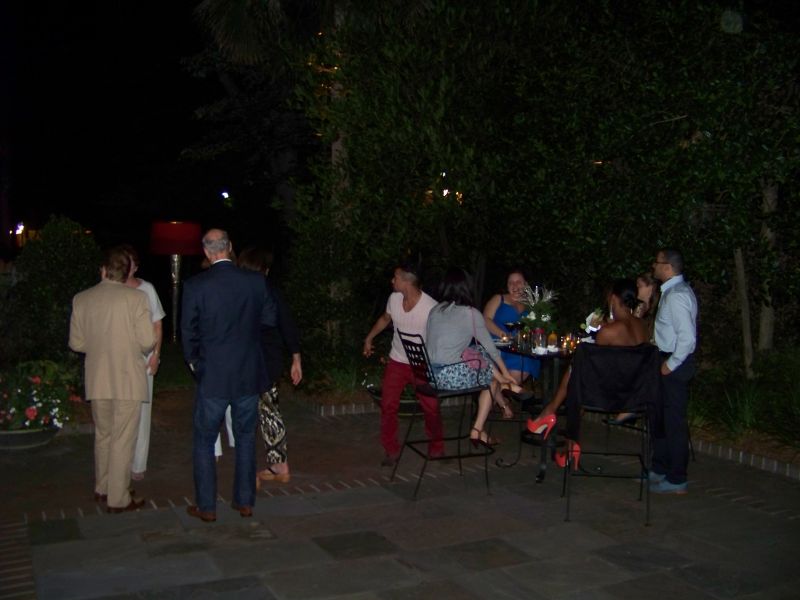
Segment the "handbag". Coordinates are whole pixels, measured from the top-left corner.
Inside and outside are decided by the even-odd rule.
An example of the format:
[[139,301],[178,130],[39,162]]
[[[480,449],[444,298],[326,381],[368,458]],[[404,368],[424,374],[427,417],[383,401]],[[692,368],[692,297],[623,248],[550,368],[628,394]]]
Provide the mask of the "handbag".
[[467,346],[462,353],[461,358],[467,365],[469,367],[473,369],[487,369],[488,363],[482,352],[476,346]]
[[[476,369],[484,369],[488,367],[488,362],[485,356],[477,346],[469,345],[464,350],[461,355],[462,361],[466,363],[469,368]],[[473,327],[473,337],[477,342],[475,327],[474,314],[471,314]]]

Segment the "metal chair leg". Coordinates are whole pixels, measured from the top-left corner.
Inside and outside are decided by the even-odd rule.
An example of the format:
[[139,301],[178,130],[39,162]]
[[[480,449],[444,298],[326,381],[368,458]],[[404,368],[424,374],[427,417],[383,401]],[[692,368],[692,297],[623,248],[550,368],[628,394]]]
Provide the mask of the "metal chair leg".
[[428,461],[427,456],[424,460],[423,465],[419,474],[417,483],[414,490],[413,499],[416,500],[421,484],[423,478],[427,467]]
[[570,518],[571,484],[570,486],[571,474],[572,440],[567,440],[566,450],[567,456],[564,472],[564,478],[563,489],[566,496],[566,509],[565,522],[569,522]]
[[484,455],[484,465],[485,483],[486,487],[487,495],[491,495],[490,483],[489,474],[489,457],[491,453],[487,451]]
[[401,446],[400,454],[398,456],[395,462],[390,479],[390,481],[394,481],[395,476],[410,436],[414,422],[416,419],[418,412],[418,403],[415,402],[413,411],[409,421],[405,437]]
[[458,459],[459,475],[463,476],[462,451],[462,442],[465,435],[464,430],[464,421],[468,402],[472,401],[465,396],[462,401],[459,421],[457,445],[457,455]]

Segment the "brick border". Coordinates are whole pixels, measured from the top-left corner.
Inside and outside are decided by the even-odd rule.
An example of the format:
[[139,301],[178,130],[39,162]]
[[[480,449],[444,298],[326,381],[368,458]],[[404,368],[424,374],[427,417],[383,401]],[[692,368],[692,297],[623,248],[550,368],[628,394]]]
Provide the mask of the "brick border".
[[[747,466],[796,480],[800,480],[800,466],[744,451],[731,446],[701,440],[693,441],[695,452]],[[589,413],[584,415],[584,419],[602,424],[602,415]],[[625,431],[625,427],[617,429]],[[626,433],[633,434],[629,429]]]

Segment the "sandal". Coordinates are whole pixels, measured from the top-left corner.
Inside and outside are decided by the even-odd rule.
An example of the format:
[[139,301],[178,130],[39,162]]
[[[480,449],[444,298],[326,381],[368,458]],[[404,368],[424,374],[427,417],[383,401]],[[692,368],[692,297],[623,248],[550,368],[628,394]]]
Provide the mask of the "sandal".
[[511,388],[511,384],[503,384],[501,387],[501,393],[504,398],[520,402],[525,402],[531,400],[534,396],[533,392],[525,391],[519,386],[520,391],[516,392]]
[[479,445],[490,449],[499,444],[499,442],[494,438],[488,435],[485,431],[472,427],[471,431],[475,431],[479,433],[477,437],[472,437],[470,433],[470,440],[474,448],[479,448]]
[[256,489],[259,490],[261,486],[261,481],[273,481],[281,483],[287,483],[291,480],[290,472],[280,473],[273,471],[271,467],[267,467],[264,471],[257,472],[256,485]]

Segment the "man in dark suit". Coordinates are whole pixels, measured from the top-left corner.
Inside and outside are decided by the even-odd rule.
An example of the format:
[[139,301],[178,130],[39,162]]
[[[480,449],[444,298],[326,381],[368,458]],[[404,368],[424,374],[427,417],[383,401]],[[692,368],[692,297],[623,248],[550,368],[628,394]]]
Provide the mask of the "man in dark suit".
[[187,507],[188,514],[204,521],[216,521],[216,472],[214,446],[226,409],[230,404],[236,445],[235,458],[235,471],[232,506],[244,517],[251,516],[255,498],[256,461],[255,456],[255,439],[259,394],[270,387],[260,342],[261,325],[276,326],[276,306],[261,274],[240,269],[231,262],[232,247],[226,231],[211,228],[202,239],[204,252],[211,266],[208,270],[188,280],[184,286],[181,327],[184,356],[197,381],[197,388],[193,419],[194,431],[193,457],[196,505]]

